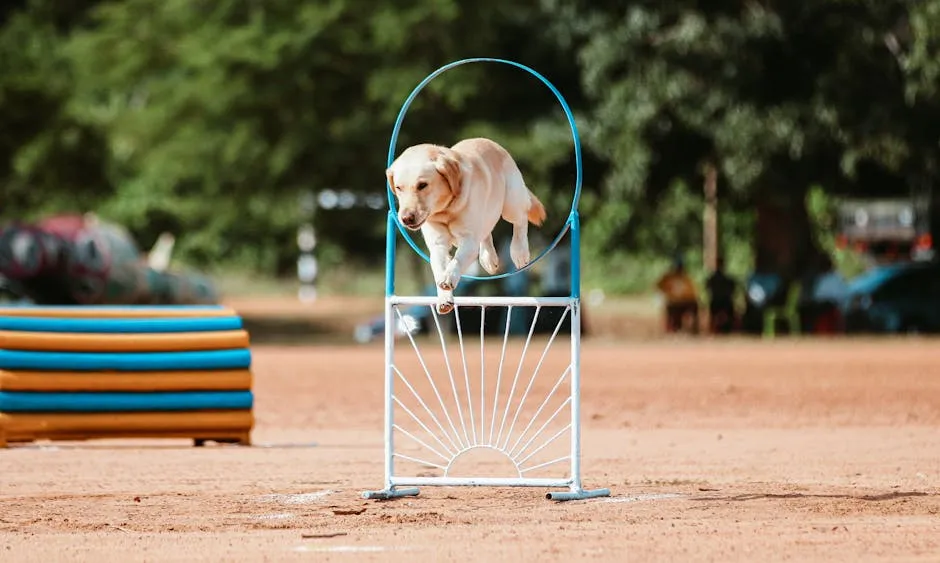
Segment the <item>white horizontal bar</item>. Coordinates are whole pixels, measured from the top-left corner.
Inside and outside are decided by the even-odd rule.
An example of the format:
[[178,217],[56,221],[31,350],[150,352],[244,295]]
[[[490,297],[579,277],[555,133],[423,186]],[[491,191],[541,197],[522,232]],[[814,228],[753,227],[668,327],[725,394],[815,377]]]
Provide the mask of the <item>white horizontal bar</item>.
[[[478,297],[465,296],[454,298],[455,305],[460,306],[532,306],[563,307],[571,305],[579,300],[578,298],[564,297],[528,297],[484,296]],[[429,306],[437,304],[438,300],[436,296],[395,296],[388,297],[389,302],[394,305],[424,305]]]
[[569,478],[487,478],[481,477],[477,478],[469,477],[408,477],[399,476],[391,478],[390,483],[394,486],[475,486],[508,487],[567,487],[571,485],[573,480]]

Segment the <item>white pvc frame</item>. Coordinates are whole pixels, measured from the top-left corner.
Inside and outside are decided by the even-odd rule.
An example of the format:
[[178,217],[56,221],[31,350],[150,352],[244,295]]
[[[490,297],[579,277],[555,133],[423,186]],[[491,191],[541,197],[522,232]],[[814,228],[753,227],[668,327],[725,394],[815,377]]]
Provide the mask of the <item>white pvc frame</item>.
[[[468,477],[448,477],[446,467],[444,476],[426,477],[399,475],[395,473],[395,457],[401,457],[395,450],[395,381],[399,376],[407,383],[394,364],[398,307],[405,305],[424,305],[433,308],[437,301],[436,296],[395,296],[395,259],[397,238],[399,233],[417,253],[427,260],[398,220],[391,186],[387,186],[390,208],[387,220],[386,263],[384,408],[385,413],[384,428],[385,445],[384,486],[383,490],[363,492],[363,497],[369,499],[386,499],[418,495],[420,486],[566,487],[568,491],[553,491],[546,494],[546,499],[562,501],[610,496],[608,488],[586,490],[582,487],[580,399],[581,372],[580,221],[577,209],[582,177],[580,142],[572,113],[562,96],[548,80],[527,66],[500,59],[465,59],[442,67],[427,77],[411,94],[400,111],[393,133],[388,156],[389,166],[395,158],[394,150],[401,124],[408,107],[419,91],[433,78],[450,68],[471,62],[501,62],[520,68],[537,77],[555,93],[568,118],[575,146],[577,176],[571,211],[565,225],[549,247],[522,269],[527,269],[553,249],[565,234],[570,235],[571,257],[571,291],[568,297],[455,297],[454,315],[459,315],[460,306],[480,306],[485,315],[485,308],[490,306],[563,307],[570,316],[570,364],[566,372],[569,385],[570,424],[565,428],[570,432],[569,476],[559,478],[527,478],[521,473],[516,477],[480,478]],[[464,276],[473,279],[496,279],[520,273],[516,271],[480,278]],[[453,458],[474,447],[493,447],[488,444],[478,444],[475,440]],[[409,340],[421,357],[416,344],[409,333]],[[528,335],[530,340],[535,323],[534,319]],[[507,311],[507,333],[503,339],[508,338],[509,316]],[[552,340],[562,325],[560,320]],[[481,349],[483,340],[481,318]],[[462,336],[459,344],[463,348]]]

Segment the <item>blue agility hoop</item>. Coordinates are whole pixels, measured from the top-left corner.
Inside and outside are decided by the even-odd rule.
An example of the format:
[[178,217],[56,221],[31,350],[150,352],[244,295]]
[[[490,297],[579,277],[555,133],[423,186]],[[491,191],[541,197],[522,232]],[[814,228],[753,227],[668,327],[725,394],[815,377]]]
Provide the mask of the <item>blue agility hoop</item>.
[[[416,96],[437,76],[455,67],[470,63],[483,62],[493,62],[505,64],[524,70],[538,79],[551,90],[562,107],[570,126],[574,148],[576,164],[576,177],[574,193],[569,216],[564,225],[550,245],[522,268],[498,274],[479,276],[463,274],[463,278],[481,280],[501,279],[521,272],[530,268],[555,248],[577,219],[577,211],[581,192],[583,175],[580,138],[572,111],[559,90],[545,77],[533,69],[523,64],[509,60],[494,58],[469,58],[452,62],[437,69],[420,82],[408,96],[399,112],[390,141],[386,167],[390,167],[394,161],[397,143],[402,123],[409,108]],[[386,180],[390,213],[390,221],[393,220],[398,230],[414,251],[429,264],[430,257],[419,248],[406,228],[402,225],[397,216],[396,199],[391,185]]]

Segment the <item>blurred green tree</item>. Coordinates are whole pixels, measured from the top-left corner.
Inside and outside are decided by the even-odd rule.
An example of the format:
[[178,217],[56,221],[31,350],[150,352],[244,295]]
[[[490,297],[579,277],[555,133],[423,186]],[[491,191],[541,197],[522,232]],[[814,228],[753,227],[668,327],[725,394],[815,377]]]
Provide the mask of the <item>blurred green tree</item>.
[[73,93],[73,78],[69,61],[62,56],[61,47],[70,31],[83,22],[94,1],[57,2],[53,0],[32,0],[5,3],[0,12],[0,114],[0,219],[28,219],[44,211],[80,206],[107,197],[113,190],[106,173],[107,143],[101,132],[76,119],[65,108]]
[[[103,3],[95,9],[93,23],[73,35],[65,51],[76,75],[76,94],[69,105],[74,116],[104,132],[110,143],[109,175],[118,191],[102,210],[152,239],[164,228],[178,232],[183,254],[203,264],[225,259],[273,273],[292,267],[296,201],[303,190],[329,188],[383,194],[388,137],[399,106],[410,90],[431,70],[456,58],[511,53],[516,57],[565,74],[576,86],[578,73],[574,60],[566,64],[533,23],[537,9],[518,9],[494,0],[466,7],[453,0],[424,0],[414,3],[343,0],[309,3],[287,0],[253,3],[231,0],[129,0]],[[531,148],[524,155],[537,167],[536,177],[548,178],[552,165],[567,158],[563,150],[547,150],[552,145],[564,146],[564,137],[547,135],[531,145],[529,129],[554,101],[546,97],[537,100],[516,80],[503,88],[492,69],[466,68],[436,80],[414,105],[398,146],[424,140],[449,144],[481,122],[497,122],[508,143]],[[321,213],[317,222],[325,243],[340,246],[347,257],[374,260],[381,253],[382,213],[360,211]]]
[[[805,206],[806,190],[819,183],[832,193],[908,195],[911,175],[937,174],[929,162],[936,157],[937,105],[929,86],[936,70],[937,2],[885,1],[755,2],[635,1],[628,4],[580,0],[542,0],[543,7],[554,16],[553,35],[578,52],[584,86],[592,103],[586,138],[591,149],[605,158],[612,167],[604,182],[604,197],[594,202],[591,236],[605,240],[604,253],[639,242],[647,250],[668,253],[701,245],[701,220],[652,221],[676,184],[684,186],[688,198],[701,202],[702,165],[713,162],[718,168],[721,200],[737,209],[756,209],[757,218],[754,236],[757,267],[795,276],[805,269],[816,251]],[[914,68],[906,72],[891,47],[890,33],[905,25],[909,12],[915,25],[913,42],[902,40],[901,50],[911,49]],[[920,100],[905,94],[913,87]],[[694,218],[691,207],[684,217]]]
[[[585,144],[584,242],[597,264],[616,275],[633,267],[638,254],[661,256],[701,246],[702,169],[709,163],[717,167],[725,233],[739,240],[753,236],[761,265],[795,275],[815,252],[804,201],[809,186],[821,185],[831,194],[904,194],[937,184],[940,119],[940,0],[825,0],[813,3],[745,2],[554,0],[517,4],[487,0],[468,6],[453,0],[400,1],[328,0],[315,4],[286,0],[251,3],[229,0],[133,0],[87,1],[19,0],[0,9],[0,154],[1,218],[26,217],[56,209],[93,209],[128,226],[146,247],[165,229],[178,233],[181,256],[199,265],[226,263],[268,273],[292,270],[298,197],[304,190],[329,188],[383,194],[388,137],[401,102],[425,74],[463,56],[491,56],[521,61],[546,74],[572,103]],[[531,186],[550,207],[546,236],[564,221],[573,177],[570,134],[557,101],[533,78],[511,67],[472,64],[444,74],[419,95],[404,125],[398,149],[421,140],[449,144],[467,135],[492,135],[516,154]],[[373,262],[381,260],[382,212],[322,212],[317,219],[324,256]]]

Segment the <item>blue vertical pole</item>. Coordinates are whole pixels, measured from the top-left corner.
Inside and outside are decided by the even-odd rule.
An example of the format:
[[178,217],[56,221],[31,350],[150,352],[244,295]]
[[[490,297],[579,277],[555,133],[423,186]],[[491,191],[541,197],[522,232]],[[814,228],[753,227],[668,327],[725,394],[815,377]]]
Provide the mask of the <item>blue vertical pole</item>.
[[385,292],[386,297],[394,296],[395,286],[395,268],[396,246],[396,234],[397,224],[394,210],[390,210],[388,215],[387,224],[386,257],[386,272],[385,283],[386,287]]
[[570,225],[570,261],[571,273],[570,277],[571,293],[571,298],[576,299],[581,297],[581,239],[579,213],[574,209],[570,215],[568,221]]

